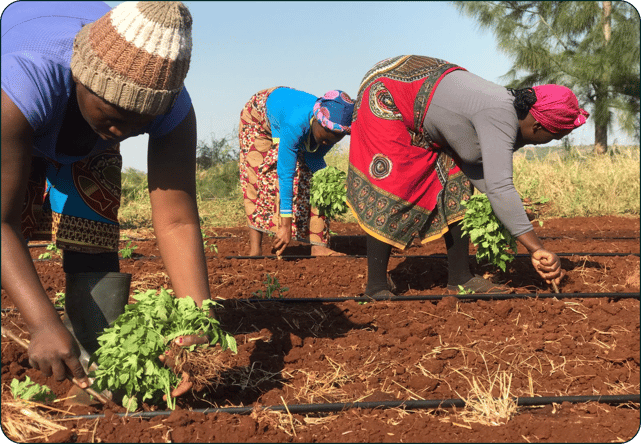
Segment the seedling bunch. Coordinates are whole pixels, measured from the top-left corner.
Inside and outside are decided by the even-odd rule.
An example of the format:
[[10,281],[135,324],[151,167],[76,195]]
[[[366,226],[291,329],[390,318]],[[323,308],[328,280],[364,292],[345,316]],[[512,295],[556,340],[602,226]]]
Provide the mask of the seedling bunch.
[[505,272],[507,263],[511,262],[514,258],[517,248],[516,240],[498,219],[494,213],[486,194],[473,195],[468,201],[461,202],[467,209],[461,226],[464,234],[469,235],[471,241],[477,248],[476,258],[478,262],[486,261],[496,266]]
[[[118,317],[113,327],[105,329],[103,333],[98,339],[100,347],[92,357],[92,362],[97,362],[98,368],[89,375],[96,379],[93,386],[99,393],[107,389],[114,391],[119,390],[125,393],[125,399],[135,398],[144,401],[158,402],[166,394],[168,408],[175,409],[175,402],[169,394],[179,384],[179,378],[173,371],[162,364],[159,358],[170,346],[172,341],[179,336],[192,335],[208,335],[211,344],[219,343],[223,351],[229,348],[236,354],[237,350],[235,339],[228,333],[222,330],[217,320],[209,316],[209,309],[217,305],[214,301],[205,300],[201,309],[190,297],[177,298],[163,288],[158,295],[155,289],[137,293],[132,297],[138,302],[126,306],[124,313]],[[190,351],[203,346],[192,345]]]
[[346,173],[332,166],[329,166],[316,172],[311,179],[311,184],[310,201],[312,206],[318,208],[320,214],[331,220],[335,219],[339,216],[346,213],[348,208],[346,201]]

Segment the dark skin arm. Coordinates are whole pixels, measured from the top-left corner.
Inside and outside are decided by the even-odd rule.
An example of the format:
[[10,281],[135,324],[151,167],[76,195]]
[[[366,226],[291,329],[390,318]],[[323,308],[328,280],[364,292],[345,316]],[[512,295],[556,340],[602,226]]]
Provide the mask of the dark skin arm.
[[289,217],[280,217],[280,225],[277,230],[273,243],[273,247],[277,255],[282,255],[285,249],[291,241],[291,231],[292,217],[288,216]]
[[539,274],[550,285],[553,281],[558,285],[566,272],[561,267],[561,263],[559,257],[553,252],[546,250],[534,231],[531,231],[516,238],[528,251],[531,255],[531,260],[534,267]]
[[201,307],[204,300],[211,298],[209,287],[205,255],[200,227],[196,196],[195,170],[196,166],[196,117],[192,107],[187,117],[170,133],[160,139],[150,139],[148,153],[148,178],[153,225],[161,255],[177,297],[190,296]]
[[1,101],[2,113],[1,133],[2,141],[1,175],[2,191],[1,211],[2,243],[2,286],[23,316],[31,337],[28,353],[30,365],[39,370],[46,376],[54,375],[57,380],[63,380],[68,373],[77,378],[82,386],[88,386],[89,382],[78,359],[79,351],[72,336],[65,327],[43,288],[21,232],[21,216],[31,165],[34,132],[27,120],[10,98],[2,91]]
[[[196,164],[196,117],[192,107],[187,117],[170,134],[158,139],[150,139],[148,153],[148,178],[153,224],[160,252],[177,297],[190,296],[200,307],[205,300],[211,298],[209,287],[206,262],[197,206],[195,174]],[[177,338],[175,343],[185,346],[208,343],[207,337],[188,336],[183,338]],[[187,375],[183,374],[183,382],[171,392],[173,397],[181,396],[192,387]],[[161,356],[160,361],[166,362],[165,356]]]

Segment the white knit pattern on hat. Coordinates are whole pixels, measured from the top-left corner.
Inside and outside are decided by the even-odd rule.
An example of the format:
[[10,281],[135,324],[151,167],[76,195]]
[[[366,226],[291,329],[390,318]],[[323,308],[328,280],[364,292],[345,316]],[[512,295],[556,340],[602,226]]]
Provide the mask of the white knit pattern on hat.
[[127,41],[151,54],[172,60],[177,60],[180,56],[184,57],[191,52],[192,42],[189,30],[164,26],[155,22],[150,21],[139,13],[136,2],[128,2],[113,10],[111,17],[112,23],[117,32],[123,36]]

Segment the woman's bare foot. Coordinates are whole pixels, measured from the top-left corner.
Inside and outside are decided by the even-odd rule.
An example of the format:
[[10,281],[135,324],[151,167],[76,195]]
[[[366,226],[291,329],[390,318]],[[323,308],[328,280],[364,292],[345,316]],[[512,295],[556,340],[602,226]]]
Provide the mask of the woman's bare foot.
[[335,252],[337,251],[332,250],[329,248],[324,246],[312,245],[311,251],[311,255],[314,256],[345,256],[345,253]]

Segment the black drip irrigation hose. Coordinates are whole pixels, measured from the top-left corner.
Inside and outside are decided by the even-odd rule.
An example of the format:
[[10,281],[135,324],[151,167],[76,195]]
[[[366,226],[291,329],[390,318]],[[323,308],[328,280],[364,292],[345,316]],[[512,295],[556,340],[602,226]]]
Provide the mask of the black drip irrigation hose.
[[399,301],[413,301],[440,300],[447,297],[455,297],[460,300],[465,301],[490,300],[527,299],[560,299],[573,298],[571,299],[592,298],[631,299],[641,299],[641,293],[543,293],[521,294],[515,293],[513,294],[446,294],[424,295],[399,295],[391,297],[385,296],[358,296],[306,298],[294,298],[296,297],[262,299],[257,298],[241,299],[227,299],[221,302],[222,304],[236,302],[259,303],[270,302],[293,303],[339,303],[349,301],[363,302],[384,301],[394,302]]
[[[338,303],[350,301],[363,302],[385,301],[388,302],[439,300],[448,297],[455,297],[460,300],[465,301],[490,300],[527,299],[564,299],[569,298],[573,299],[592,298],[609,298],[614,300],[623,299],[641,299],[641,293],[536,293],[520,294],[516,293],[514,294],[464,294],[406,295],[399,295],[391,297],[381,296],[371,296],[300,298],[291,297],[285,298],[269,298],[261,299],[257,298],[239,299],[228,299],[216,301],[223,305],[233,303],[246,303],[255,304],[275,302],[276,303]],[[1,313],[18,312],[18,309],[14,307],[10,307],[0,309]],[[63,311],[64,307],[54,307],[58,311]]]
[[[130,241],[136,242],[143,241],[153,241],[157,239],[135,238],[129,238],[127,239],[123,239],[119,240],[120,243],[124,243]],[[214,236],[204,237],[203,240],[212,239],[223,239],[240,238],[237,236],[233,236]],[[51,243],[45,243],[41,244],[28,244],[28,248],[41,248],[46,247]]]
[[[539,239],[562,239],[578,241],[601,240],[638,240],[641,238],[638,236],[624,236],[602,237],[582,237],[560,236],[539,236]],[[341,239],[345,238],[350,239],[357,239],[366,238],[366,235],[337,235],[335,236],[331,236],[331,239]]]
[[[467,404],[463,399],[444,399],[442,400],[379,401],[342,403],[299,404],[287,405],[209,408],[188,410],[189,412],[200,413],[214,413],[249,414],[255,411],[277,411],[300,414],[341,412],[350,409],[380,409],[403,408],[413,410],[426,409],[449,408],[453,407],[462,408]],[[603,395],[581,396],[535,397],[513,398],[518,406],[534,406],[549,405],[555,403],[560,404],[564,402],[575,403],[597,402],[610,404],[641,403],[641,394],[630,394],[628,395]],[[119,417],[140,418],[151,418],[159,416],[167,416],[171,414],[172,410],[132,413],[116,413]],[[105,414],[90,414],[65,417],[65,420],[82,419],[92,420],[90,419],[104,418]]]
[[[273,255],[267,255],[265,256],[226,256],[225,259],[275,259],[292,260],[316,258],[320,256],[304,255],[285,255],[281,256]],[[640,253],[625,252],[621,253],[584,252],[575,252],[573,253],[555,253],[560,257],[585,256],[605,257],[620,256],[640,256]],[[440,259],[447,258],[447,255],[443,254],[433,254],[429,255],[390,255],[390,258],[427,258]],[[328,256],[333,258],[366,258],[368,255],[342,255],[340,256]],[[530,255],[522,253],[513,256],[517,258],[530,257]],[[475,255],[470,255],[469,258],[475,258]],[[321,256],[319,257],[328,257],[326,256]]]
[[[140,261],[155,259],[160,258],[160,256],[154,256],[156,255],[148,256],[136,255],[138,256],[127,258],[119,257],[119,261],[131,259],[136,260],[142,260]],[[63,259],[60,257],[54,257],[50,258],[41,258],[33,259],[34,262],[51,261],[60,261]]]

